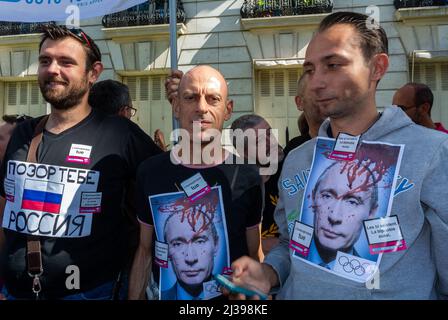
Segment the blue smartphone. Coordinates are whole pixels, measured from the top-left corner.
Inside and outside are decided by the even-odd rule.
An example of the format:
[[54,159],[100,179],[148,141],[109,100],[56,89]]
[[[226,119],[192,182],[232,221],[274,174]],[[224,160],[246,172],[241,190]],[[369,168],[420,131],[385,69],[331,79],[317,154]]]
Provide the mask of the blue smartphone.
[[252,297],[256,295],[262,300],[267,300],[269,296],[265,294],[253,287],[248,285],[243,287],[244,286],[239,286],[230,281],[226,276],[219,274],[215,275],[214,276],[215,280],[222,286],[228,290],[233,293],[239,293],[243,294],[248,297]]

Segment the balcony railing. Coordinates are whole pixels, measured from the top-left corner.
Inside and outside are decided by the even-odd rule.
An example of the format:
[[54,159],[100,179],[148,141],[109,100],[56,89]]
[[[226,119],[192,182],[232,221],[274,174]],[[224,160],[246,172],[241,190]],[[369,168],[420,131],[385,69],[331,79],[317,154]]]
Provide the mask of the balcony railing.
[[273,17],[271,16],[287,16],[313,14],[326,13],[332,12],[333,2],[329,0],[245,0],[241,9],[241,18]]
[[394,0],[394,4],[396,9],[405,8],[420,7],[437,6],[441,6],[448,5],[448,0]]
[[[169,24],[169,0],[151,0],[146,3],[138,5],[123,11],[107,15],[103,17],[102,23],[105,28],[109,28],[131,26],[153,25],[158,24]],[[177,1],[176,17],[177,23],[185,23],[185,12],[181,1]]]
[[27,23],[9,22],[5,22],[1,21],[0,24],[0,36],[14,35],[27,34],[36,33],[40,33],[41,27],[44,25],[52,24],[55,22],[43,23],[45,24],[39,23]]

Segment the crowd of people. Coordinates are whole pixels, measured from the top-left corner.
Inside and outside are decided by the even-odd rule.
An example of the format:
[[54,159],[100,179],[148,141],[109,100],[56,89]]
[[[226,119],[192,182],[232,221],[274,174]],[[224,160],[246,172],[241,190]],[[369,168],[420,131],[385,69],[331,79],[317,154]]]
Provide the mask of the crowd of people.
[[[431,118],[433,94],[426,84],[407,83],[394,94],[392,105],[379,112],[375,100],[377,85],[389,69],[388,38],[383,28],[369,28],[367,15],[350,12],[336,12],[323,19],[308,46],[295,100],[298,111],[299,136],[280,146],[268,121],[259,115],[249,114],[235,119],[230,126],[233,151],[223,144],[221,137],[225,121],[230,120],[234,106],[224,76],[215,68],[205,65],[196,66],[185,73],[174,69],[165,82],[166,94],[179,125],[179,140],[169,148],[161,131],[157,130],[153,139],[129,119],[137,113],[126,85],[114,80],[97,81],[103,69],[100,50],[83,30],[51,25],[45,28],[39,47],[38,81],[42,95],[52,108],[50,113],[37,118],[15,115],[2,117],[5,123],[0,126],[1,185],[0,190],[0,265],[1,299],[26,299],[96,300],[127,299],[194,300],[258,298],[220,288],[215,278],[218,274],[225,275],[236,285],[252,287],[276,299],[443,299],[448,297],[448,260],[444,247],[448,239],[448,199],[444,184],[447,180],[448,132],[441,123],[434,123]],[[78,280],[67,286],[68,268],[75,266],[78,273]]]

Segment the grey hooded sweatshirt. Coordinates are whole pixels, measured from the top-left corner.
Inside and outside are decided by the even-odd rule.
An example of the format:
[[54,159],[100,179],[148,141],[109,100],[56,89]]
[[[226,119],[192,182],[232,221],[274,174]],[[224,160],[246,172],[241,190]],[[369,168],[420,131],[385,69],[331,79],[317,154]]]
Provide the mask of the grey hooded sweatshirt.
[[[378,121],[361,136],[361,140],[382,142],[405,145],[398,180],[392,207],[391,215],[398,215],[402,233],[407,245],[406,250],[383,254],[379,267],[379,282],[375,285],[376,289],[368,289],[365,284],[346,279],[320,269],[292,256],[292,250],[288,248],[290,237],[287,225],[295,221],[301,206],[305,188],[303,177],[311,167],[316,139],[311,140],[290,152],[285,161],[279,182],[279,200],[275,213],[275,219],[279,227],[281,243],[266,256],[265,262],[273,267],[277,273],[281,284],[277,298],[282,299],[435,299],[448,297],[448,187],[448,135],[414,124],[399,107],[387,107]],[[320,128],[319,136],[328,137],[327,132],[330,122],[326,120]],[[295,181],[295,193],[288,192],[291,187],[287,182]]]

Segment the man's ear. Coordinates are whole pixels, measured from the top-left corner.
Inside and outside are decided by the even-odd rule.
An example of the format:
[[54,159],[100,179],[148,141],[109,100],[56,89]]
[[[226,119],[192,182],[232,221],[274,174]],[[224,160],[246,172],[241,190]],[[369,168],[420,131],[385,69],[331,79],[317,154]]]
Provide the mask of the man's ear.
[[118,115],[124,117],[126,112],[126,106],[122,106],[122,108],[121,106],[118,112]]
[[225,108],[225,115],[224,120],[226,121],[230,119],[233,111],[233,100],[227,100]]
[[383,75],[384,76],[388,69],[389,65],[389,59],[388,55],[384,53],[379,53],[381,54],[377,54],[372,58],[373,68],[371,76],[371,80],[377,82],[382,79]]
[[88,74],[89,79],[89,83],[91,86],[97,81],[101,74],[104,68],[103,64],[99,61],[97,61],[93,64],[92,68],[93,69],[89,71],[89,76]]
[[427,102],[424,103],[417,107],[417,109],[423,111],[423,113],[424,113],[429,116],[430,112],[430,104]]
[[295,96],[295,102],[298,110],[300,111],[304,111],[303,105],[303,101],[302,97],[298,96]]

